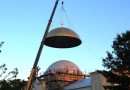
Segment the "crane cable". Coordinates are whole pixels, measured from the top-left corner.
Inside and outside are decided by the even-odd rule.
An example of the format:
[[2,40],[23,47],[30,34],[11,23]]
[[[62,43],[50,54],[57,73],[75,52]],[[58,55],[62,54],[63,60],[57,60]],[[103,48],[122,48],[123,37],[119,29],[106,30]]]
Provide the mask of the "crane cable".
[[70,29],[75,29],[73,25],[70,21],[66,11],[64,7],[64,0],[62,0],[62,3],[61,1],[62,6],[60,10],[59,9],[60,15],[59,14],[53,22],[52,21],[51,28],[55,25],[54,24],[59,16],[60,16],[60,18],[58,22],[58,27],[59,25],[63,27],[64,25],[64,16],[65,16],[68,26]]
[[[63,5],[64,5],[64,0],[62,0],[62,13],[63,11],[66,17],[67,21],[67,22],[69,26],[70,29],[71,27],[70,22],[68,21],[70,21],[65,9]],[[65,24],[63,22],[62,20],[62,24]],[[63,20],[63,17],[62,18]]]

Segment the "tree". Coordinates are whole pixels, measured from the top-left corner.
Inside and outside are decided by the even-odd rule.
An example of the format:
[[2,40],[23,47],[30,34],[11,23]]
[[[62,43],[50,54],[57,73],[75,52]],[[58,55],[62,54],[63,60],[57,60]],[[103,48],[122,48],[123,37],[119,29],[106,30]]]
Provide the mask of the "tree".
[[107,89],[114,90],[130,90],[130,31],[125,31],[127,32],[120,34],[122,35],[118,34],[117,35],[117,36],[113,42],[112,49],[113,47],[113,51],[111,53],[107,51],[107,57],[103,59],[102,58],[103,64],[103,66],[108,70],[98,71],[99,72],[104,76],[105,76],[108,82],[112,84],[108,86],[103,86]]
[[[2,65],[0,65],[0,77],[3,77],[3,75],[5,75],[3,79],[4,80],[8,78],[8,80],[16,78],[18,74],[18,69],[17,68],[14,68],[14,70],[10,71],[8,74],[6,74],[7,68],[6,68],[6,64],[2,64]],[[4,43],[3,41],[0,43],[0,49]],[[10,78],[8,78],[9,76]],[[0,51],[1,52],[1,50]],[[6,74],[6,75],[5,75]],[[12,75],[12,76],[11,75]],[[10,76],[11,76],[11,77]]]
[[0,77],[4,77],[0,80],[0,90],[21,90],[22,88],[26,86],[27,81],[19,79],[16,79],[16,78],[18,74],[18,69],[16,68],[8,73],[9,74],[6,74],[7,68],[6,69],[6,64],[4,64],[0,66],[0,72],[1,70],[0,75]]
[[[3,40],[0,44],[0,49],[4,43]],[[0,51],[1,53],[1,49]]]
[[24,85],[25,87],[27,82],[24,80],[18,79],[14,79],[12,80],[4,80],[0,81],[0,86],[1,84],[0,89],[1,90],[22,90],[20,89],[24,88]]
[[[10,80],[16,78],[18,74],[18,69],[17,68],[14,68],[14,70],[12,70],[12,71],[8,72],[8,74],[5,73],[7,72],[6,64],[4,64],[0,66],[0,69],[1,71],[0,71],[0,77],[3,77],[3,79],[2,80]],[[5,75],[6,74],[6,75]]]
[[[20,90],[26,85],[27,81],[19,79],[16,79],[16,78],[18,74],[18,69],[17,68],[13,68],[15,69],[7,73],[7,71],[6,64],[2,64],[1,66],[0,64],[0,90]],[[4,42],[1,42],[0,44],[0,48],[1,48]],[[1,49],[0,51],[1,53]]]

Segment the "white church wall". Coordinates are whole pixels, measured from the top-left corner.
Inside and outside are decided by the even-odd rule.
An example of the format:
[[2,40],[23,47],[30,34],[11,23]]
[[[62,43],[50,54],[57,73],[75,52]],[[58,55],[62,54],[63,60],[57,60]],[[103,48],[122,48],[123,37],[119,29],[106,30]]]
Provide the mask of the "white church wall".
[[103,86],[104,84],[104,82],[106,82],[105,76],[104,78],[100,73],[96,72],[92,72],[91,75],[91,80],[92,90],[104,90]]

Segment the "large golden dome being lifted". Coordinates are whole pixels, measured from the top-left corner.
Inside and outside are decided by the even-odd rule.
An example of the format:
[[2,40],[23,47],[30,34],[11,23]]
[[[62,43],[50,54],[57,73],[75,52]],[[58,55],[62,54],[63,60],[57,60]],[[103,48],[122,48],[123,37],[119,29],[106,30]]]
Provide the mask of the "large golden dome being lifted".
[[56,28],[54,29],[49,32],[45,41],[45,45],[52,47],[59,48],[68,48],[75,47],[81,44],[81,41],[78,35],[72,30],[68,28],[62,27],[58,27],[60,28]]

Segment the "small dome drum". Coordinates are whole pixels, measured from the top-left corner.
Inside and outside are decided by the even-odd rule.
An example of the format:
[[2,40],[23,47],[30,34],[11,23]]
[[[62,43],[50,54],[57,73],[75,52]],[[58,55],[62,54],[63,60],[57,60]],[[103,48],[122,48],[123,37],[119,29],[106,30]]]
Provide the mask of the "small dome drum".
[[50,31],[47,36],[45,41],[45,45],[56,48],[68,48],[75,47],[81,44],[81,41],[79,37],[75,32],[70,29],[63,27],[58,27],[60,28],[56,28]]

